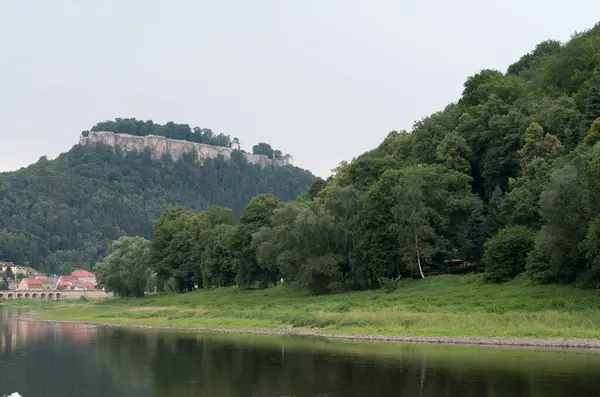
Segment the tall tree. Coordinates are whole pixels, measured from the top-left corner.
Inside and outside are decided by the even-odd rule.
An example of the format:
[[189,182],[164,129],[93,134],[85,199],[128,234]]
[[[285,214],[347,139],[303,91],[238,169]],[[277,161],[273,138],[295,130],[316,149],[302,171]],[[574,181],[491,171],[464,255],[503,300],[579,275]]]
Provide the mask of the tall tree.
[[110,254],[101,262],[97,264],[95,268],[98,284],[121,297],[143,297],[150,277],[150,268],[149,264],[150,250],[150,242],[140,237],[122,237],[112,245]]
[[256,259],[256,252],[252,245],[252,235],[264,227],[270,226],[272,217],[274,210],[278,207],[280,200],[273,195],[267,194],[256,196],[251,200],[249,204],[245,207],[237,229],[234,246],[237,258],[236,263],[236,281],[240,286],[247,287],[258,281],[261,287],[266,287],[270,281],[276,281],[276,274],[266,271],[262,271]]
[[422,255],[429,259],[432,257],[431,247],[432,241],[435,237],[435,233],[429,222],[424,197],[423,186],[424,182],[418,168],[408,170],[399,181],[393,192],[396,199],[396,204],[392,209],[395,223],[393,227],[398,236],[398,240],[401,247],[404,247],[403,252],[405,261],[410,262],[416,258],[419,272],[422,278],[425,278],[421,261]]

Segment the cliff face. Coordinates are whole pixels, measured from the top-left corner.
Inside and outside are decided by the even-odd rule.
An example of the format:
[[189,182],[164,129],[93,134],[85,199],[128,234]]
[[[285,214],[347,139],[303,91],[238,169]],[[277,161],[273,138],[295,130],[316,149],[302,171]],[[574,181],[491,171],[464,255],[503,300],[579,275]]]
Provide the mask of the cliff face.
[[[233,149],[228,147],[222,147],[166,138],[164,137],[152,135],[144,136],[138,136],[108,132],[96,132],[90,131],[89,135],[80,139],[80,145],[92,145],[100,143],[123,150],[130,151],[136,150],[141,151],[146,148],[150,149],[155,158],[159,158],[168,153],[174,160],[177,160],[185,153],[195,152],[200,163],[209,158],[215,158],[222,155],[226,160],[230,160]],[[264,155],[258,155],[247,153],[243,153],[250,164],[258,164],[262,166],[271,165],[293,165],[293,158],[288,155],[279,160],[271,159]]]

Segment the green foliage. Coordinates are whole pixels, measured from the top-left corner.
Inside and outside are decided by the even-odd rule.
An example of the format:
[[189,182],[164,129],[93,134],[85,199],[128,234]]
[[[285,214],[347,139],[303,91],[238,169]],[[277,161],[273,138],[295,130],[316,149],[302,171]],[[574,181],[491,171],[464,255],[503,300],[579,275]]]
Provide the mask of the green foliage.
[[399,283],[401,279],[401,276],[394,278],[382,277],[378,277],[378,281],[380,285],[382,290],[386,293],[390,293],[394,291],[398,288]]
[[275,158],[276,159],[281,159],[282,155],[281,151],[277,150],[274,150],[269,144],[262,142],[259,143],[253,146],[252,151],[253,154],[260,154],[268,156],[271,159]]
[[465,139],[456,132],[452,132],[445,135],[445,136],[437,147],[436,154],[437,162],[444,165],[449,168],[461,172],[466,173],[470,173],[470,159],[472,154],[469,146]]
[[485,268],[485,279],[492,282],[505,282],[511,280],[521,273],[525,271],[527,256],[533,247],[535,236],[535,231],[523,226],[513,226],[502,229],[485,243],[485,250],[483,260]]
[[5,280],[0,280],[0,291],[5,291],[9,290],[9,286],[7,281]]
[[107,291],[111,291],[121,297],[143,297],[146,289],[150,275],[149,261],[150,251],[150,242],[140,237],[120,237],[111,247],[110,254],[101,262],[95,266],[96,275],[99,286],[104,287]]
[[[391,131],[376,148],[338,166],[326,182],[294,167],[260,167],[247,164],[241,152],[234,152],[231,161],[209,159],[200,168],[191,154],[176,162],[167,158],[155,162],[148,153],[117,153],[105,147],[85,148],[79,147],[51,162],[43,158],[29,168],[0,176],[0,253],[5,259],[38,265],[46,270],[65,268],[107,255],[109,243],[124,235],[152,236],[149,262],[156,275],[157,287],[183,292],[204,287],[236,285],[245,289],[273,285],[283,277],[285,284],[294,284],[313,294],[381,287],[380,279],[419,275],[414,269],[441,271],[445,260],[458,258],[484,262],[488,281],[506,281],[525,271],[534,282],[578,283],[585,286],[597,286],[600,281],[600,267],[598,259],[600,200],[600,25],[575,35],[567,44],[547,40],[509,67],[507,73],[486,69],[467,78],[460,100],[414,123],[412,131]],[[105,130],[140,135],[154,134],[199,142],[227,145],[238,140],[182,124],[159,125],[128,118],[95,125],[92,130]],[[252,151],[276,158],[282,153],[261,142]],[[160,216],[153,229],[150,222]]]
[[596,144],[600,139],[600,117],[593,122],[589,130],[584,139],[584,142],[588,145],[592,146]]
[[18,171],[0,174],[0,260],[30,265],[47,273],[64,272],[73,267],[89,266],[107,254],[111,242],[124,235],[137,235],[150,239],[154,222],[170,205],[181,205],[193,211],[205,210],[214,204],[230,207],[235,216],[240,216],[245,205],[257,194],[270,193],[285,201],[293,200],[314,181],[314,176],[308,172],[291,166],[262,168],[248,163],[242,155],[233,155],[230,162],[221,158],[207,159],[200,167],[191,155],[174,162],[169,157],[154,161],[149,151],[121,153],[102,145],[92,147],[75,146],[70,152],[60,155],[56,160],[39,162]]
[[[140,136],[154,135],[161,136],[168,138],[218,146],[230,147],[232,141],[228,135],[220,134],[216,134],[210,129],[196,127],[192,128],[187,124],[178,124],[173,122],[169,122],[164,125],[154,123],[152,120],[143,121],[132,118],[118,118],[113,121],[107,121],[98,123],[90,129],[93,131],[103,131],[133,135]],[[83,136],[88,136],[85,130]],[[239,143],[239,139],[236,143]]]

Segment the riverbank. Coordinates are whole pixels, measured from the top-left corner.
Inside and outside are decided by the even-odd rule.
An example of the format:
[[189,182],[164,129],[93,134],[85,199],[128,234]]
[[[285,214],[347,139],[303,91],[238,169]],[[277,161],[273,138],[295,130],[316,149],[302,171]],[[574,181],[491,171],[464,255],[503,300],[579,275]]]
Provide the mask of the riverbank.
[[562,347],[600,348],[600,292],[590,290],[580,290],[565,286],[536,286],[521,282],[498,285],[485,284],[478,276],[441,276],[412,282],[389,294],[379,291],[356,292],[323,296],[309,296],[288,288],[279,287],[266,290],[245,291],[234,288],[225,288],[181,294],[151,296],[141,299],[118,299],[100,302],[51,302],[33,307],[38,320],[77,322],[81,323],[142,328],[175,329],[198,331],[287,334],[344,339],[379,340],[406,342]]

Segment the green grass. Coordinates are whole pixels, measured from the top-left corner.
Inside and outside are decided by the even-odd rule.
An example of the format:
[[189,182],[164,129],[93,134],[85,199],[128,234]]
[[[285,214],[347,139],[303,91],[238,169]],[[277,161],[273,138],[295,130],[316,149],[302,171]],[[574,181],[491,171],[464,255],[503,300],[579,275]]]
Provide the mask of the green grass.
[[417,335],[422,336],[478,336],[551,338],[556,337],[600,338],[600,292],[595,290],[581,290],[566,286],[537,286],[518,281],[501,285],[485,284],[478,275],[462,276],[441,276],[415,281],[388,295],[379,290],[322,296],[309,296],[290,288],[279,287],[266,290],[245,291],[234,288],[225,288],[181,294],[151,296],[141,299],[118,299],[100,302],[53,303],[41,306],[38,311],[41,318],[58,320],[99,321],[134,324],[187,326],[277,328],[289,325],[302,328],[320,328],[324,331],[362,334]]

